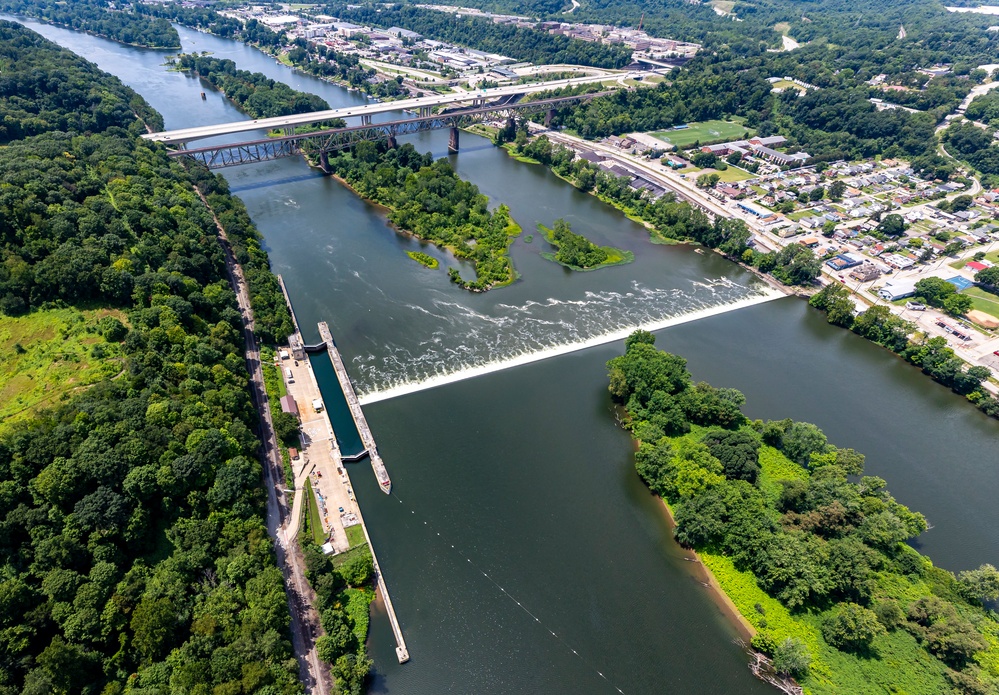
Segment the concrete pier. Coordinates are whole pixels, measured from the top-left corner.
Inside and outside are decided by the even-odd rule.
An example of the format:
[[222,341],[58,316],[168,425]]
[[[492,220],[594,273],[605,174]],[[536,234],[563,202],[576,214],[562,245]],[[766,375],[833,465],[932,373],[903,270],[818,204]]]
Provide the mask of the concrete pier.
[[[306,358],[301,365],[293,360],[279,361],[279,371],[284,379],[289,368],[293,376],[291,380],[285,380],[290,394],[302,403],[302,422],[303,448],[300,467],[296,467],[296,490],[292,523],[286,531],[286,542],[295,543],[304,501],[302,497],[305,480],[310,480],[315,492],[319,493],[326,504],[320,515],[331,546],[339,553],[349,549],[346,534],[346,527],[360,524],[371,554],[378,592],[383,599],[396,643],[396,653],[399,663],[407,662],[410,656],[389,591],[359,505],[357,504],[344,460],[339,448],[328,412],[324,404],[317,408],[311,406],[322,401],[317,380],[309,362]],[[327,346],[332,347],[337,356],[334,362],[338,375],[346,373],[327,325],[322,323],[320,329]],[[301,336],[297,319],[283,280],[279,274],[278,280],[285,297],[296,331],[294,337],[301,345]],[[344,392],[349,404],[359,404],[348,378]],[[372,437],[370,451],[375,451]],[[371,432],[364,423],[368,438]]]
[[320,322],[318,326],[322,340],[325,342],[338,379],[363,444],[367,450],[374,473],[383,492],[390,495],[391,489],[391,481],[386,468],[379,454],[373,437],[338,350],[335,345],[332,335],[326,322]]

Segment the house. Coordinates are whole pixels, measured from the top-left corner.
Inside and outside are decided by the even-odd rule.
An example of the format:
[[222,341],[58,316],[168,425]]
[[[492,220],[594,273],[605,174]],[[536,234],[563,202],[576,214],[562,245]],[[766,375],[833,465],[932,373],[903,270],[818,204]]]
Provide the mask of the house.
[[582,149],[577,152],[577,157],[586,161],[597,164],[604,161],[605,157],[591,150]]
[[291,414],[297,416],[300,414],[295,399],[290,395],[285,395],[280,398],[280,401],[282,412]]
[[972,261],[965,264],[965,268],[972,271],[977,272],[988,269],[989,266],[976,261]]
[[889,281],[878,292],[879,296],[889,301],[895,301],[909,297],[915,296],[915,283],[911,281]]
[[862,282],[870,281],[878,278],[881,274],[879,269],[874,264],[865,262],[851,270],[849,277]]

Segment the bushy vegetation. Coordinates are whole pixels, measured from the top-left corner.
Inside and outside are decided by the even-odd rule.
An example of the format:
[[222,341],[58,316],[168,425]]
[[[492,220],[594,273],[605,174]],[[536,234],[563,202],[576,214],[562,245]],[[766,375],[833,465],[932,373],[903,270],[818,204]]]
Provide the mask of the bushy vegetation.
[[577,270],[591,270],[601,267],[626,263],[634,259],[634,254],[611,247],[598,247],[585,237],[571,231],[570,225],[561,218],[555,221],[553,229],[539,225],[539,229],[545,236],[549,243],[556,247],[557,251],[553,254],[547,253],[542,254],[545,258]]
[[[810,305],[826,312],[829,322],[852,330],[856,333],[898,354],[953,391],[966,397],[988,415],[999,418],[999,401],[985,390],[983,385],[990,377],[990,370],[981,366],[969,366],[948,346],[945,338],[921,335],[911,339],[916,326],[893,314],[887,306],[873,306],[854,317],[854,306],[848,288],[832,282],[810,299]],[[916,286],[921,298],[931,304],[960,313],[963,308],[954,302],[956,298],[968,298],[954,292],[954,286],[937,278],[926,278],[919,281]]]
[[305,543],[303,547],[307,566],[307,578],[317,594],[316,608],[326,634],[316,641],[317,656],[333,666],[331,670],[340,693],[358,695],[364,692],[364,683],[372,665],[371,660],[367,658],[364,646],[367,636],[369,606],[375,595],[369,586],[373,576],[373,564],[371,554],[366,544],[352,549],[331,559],[314,543]]
[[464,280],[456,268],[449,268],[450,279],[466,289],[481,291],[513,282],[515,274],[507,253],[512,238],[521,231],[510,219],[508,208],[503,204],[494,211],[488,210],[488,198],[474,185],[459,178],[445,159],[434,160],[430,154],[421,154],[410,144],[390,149],[385,143],[361,142],[350,151],[341,152],[328,158],[332,171],[347,182],[359,195],[388,207],[390,221],[401,229],[412,232],[419,238],[451,250],[457,257],[474,262],[476,275],[474,280]]
[[162,119],[139,95],[112,76],[14,22],[0,21],[0,144],[54,130],[81,133],[101,132],[113,126],[125,128],[134,133],[142,132],[145,125],[155,130],[162,130]]
[[912,550],[905,542],[926,530],[925,518],[894,500],[882,479],[863,475],[864,457],[853,450],[834,447],[816,425],[788,420],[749,422],[740,411],[745,399],[738,391],[693,382],[682,357],[655,350],[653,335],[639,330],[626,340],[626,354],[608,361],[611,396],[627,409],[626,425],[640,442],[635,468],[651,489],[666,500],[675,514],[677,541],[704,553],[704,562],[758,633],[752,642],[813,693],[940,692],[984,693],[997,686],[995,664],[999,623],[981,607],[982,596],[999,593],[999,573],[989,566],[955,577]]
[[[265,526],[255,413],[250,400],[239,313],[227,277],[214,219],[193,188],[197,182],[232,226],[232,237],[259,277],[268,272],[266,258],[241,205],[229,201],[225,186],[209,171],[190,172],[155,145],[136,138],[136,121],[112,107],[124,88],[109,76],[23,28],[4,23],[0,54],[14,56],[22,45],[31,62],[4,64],[3,78],[15,82],[48,64],[59,66],[66,79],[37,84],[17,102],[24,122],[7,110],[9,133],[27,133],[68,123],[73,110],[89,111],[85,92],[58,92],[63,84],[93,83],[108,90],[109,119],[88,124],[87,133],[54,131],[11,142],[0,150],[1,311],[9,328],[46,320],[67,341],[62,352],[48,351],[46,335],[27,331],[15,346],[13,367],[29,378],[47,353],[54,368],[80,344],[115,370],[83,382],[50,407],[4,427],[0,443],[0,693],[247,692],[301,693],[288,633],[290,621],[282,579]],[[158,118],[138,96],[129,95],[136,112]],[[276,313],[261,305],[258,315],[274,326]],[[46,112],[45,127],[31,115]]]
[[166,20],[148,15],[143,4],[136,3],[123,7],[108,0],[74,0],[70,3],[57,0],[0,0],[0,12],[25,15],[73,29],[90,33],[123,43],[152,48],[180,49],[179,33]]

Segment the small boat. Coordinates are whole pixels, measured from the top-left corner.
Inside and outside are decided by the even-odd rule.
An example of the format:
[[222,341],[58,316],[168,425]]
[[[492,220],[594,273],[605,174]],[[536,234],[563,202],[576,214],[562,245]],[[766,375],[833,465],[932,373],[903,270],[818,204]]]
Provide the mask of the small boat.
[[201,93],[201,97],[203,101],[207,99],[206,94],[203,90]]

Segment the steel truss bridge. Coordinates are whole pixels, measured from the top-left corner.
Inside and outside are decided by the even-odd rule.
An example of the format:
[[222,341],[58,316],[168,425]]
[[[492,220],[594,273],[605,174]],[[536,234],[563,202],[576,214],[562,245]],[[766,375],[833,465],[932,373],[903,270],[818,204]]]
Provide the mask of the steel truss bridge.
[[449,151],[457,152],[459,148],[459,129],[498,116],[513,119],[517,113],[522,116],[544,115],[546,126],[550,121],[556,108],[580,103],[613,93],[615,90],[543,99],[534,101],[487,104],[449,110],[438,114],[429,114],[429,108],[421,109],[422,115],[414,118],[376,123],[364,123],[360,125],[298,134],[293,133],[251,141],[221,144],[196,148],[168,150],[170,157],[190,157],[211,169],[215,169],[305,155],[329,174],[328,154],[348,148],[360,142],[386,140],[394,147],[397,137],[438,129],[450,129]]

